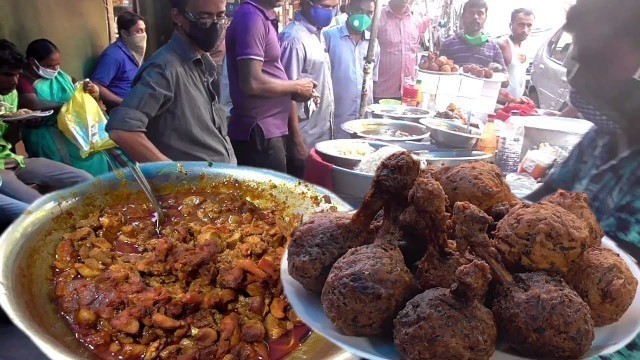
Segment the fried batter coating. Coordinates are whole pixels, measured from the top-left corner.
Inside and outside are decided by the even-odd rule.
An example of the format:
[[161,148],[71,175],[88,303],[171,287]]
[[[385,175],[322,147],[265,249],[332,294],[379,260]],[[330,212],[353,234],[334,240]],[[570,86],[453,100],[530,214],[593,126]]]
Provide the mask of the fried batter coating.
[[367,228],[363,230],[351,224],[351,215],[344,213],[317,213],[302,224],[295,233],[288,247],[288,256],[289,274],[307,290],[320,293],[333,264],[350,249],[372,243],[375,238],[374,233]]
[[492,308],[499,330],[509,345],[521,353],[534,358],[555,359],[578,359],[589,350],[594,339],[594,323],[591,317],[589,307],[560,277],[553,277],[541,272],[520,274],[514,275],[514,283],[498,286],[494,303]]
[[596,326],[604,326],[617,322],[628,309],[636,295],[638,281],[634,276],[628,266],[620,256],[610,249],[593,247],[587,250],[565,277],[567,282],[582,298],[590,306],[591,314]]
[[394,321],[394,344],[403,359],[442,359],[446,360],[489,359],[495,350],[497,330],[491,311],[477,301],[477,293],[488,286],[491,279],[490,270],[485,262],[476,261],[461,267],[455,272],[457,282],[451,289],[439,288],[430,289],[410,300]]
[[402,199],[406,199],[408,194],[420,172],[420,163],[407,151],[395,153],[386,158],[379,166],[374,177],[371,188],[364,198],[361,206],[352,217],[353,223],[357,226],[364,227],[370,224],[389,198]]
[[494,244],[508,269],[515,271],[529,270],[534,271],[540,270],[565,274],[587,248],[589,244],[589,235],[585,224],[572,214],[558,206],[545,202],[537,204],[522,204],[513,209],[504,219],[499,222],[495,233]]
[[585,222],[590,236],[590,246],[600,246],[604,233],[598,222],[598,221],[593,212],[591,211],[587,195],[583,193],[577,193],[567,192],[563,190],[559,190],[554,194],[544,199],[544,201],[557,205],[568,211]]
[[374,244],[362,246],[351,250],[336,262],[330,272],[322,292],[321,300],[325,313],[334,326],[347,335],[364,336],[383,335],[391,332],[394,318],[412,296],[416,293],[417,289],[413,276],[405,264],[403,256],[397,245],[401,232],[393,220],[388,204],[385,208],[385,220]]
[[467,201],[474,205],[479,207],[483,212],[489,212],[494,205],[502,203],[510,203],[517,202],[517,198],[513,195],[500,170],[497,166],[483,162],[474,162],[462,164],[452,168],[444,168],[440,171],[438,180],[442,186],[451,204],[452,205],[460,201]]

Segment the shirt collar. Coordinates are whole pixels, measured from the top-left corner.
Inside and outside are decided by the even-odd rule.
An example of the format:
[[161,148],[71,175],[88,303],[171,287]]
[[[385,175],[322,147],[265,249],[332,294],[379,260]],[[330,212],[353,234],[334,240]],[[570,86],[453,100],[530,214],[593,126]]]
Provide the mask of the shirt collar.
[[196,50],[192,48],[186,40],[183,35],[182,35],[176,31],[174,31],[169,43],[173,48],[176,53],[185,61],[195,61],[196,59],[200,59],[200,56]]
[[274,9],[267,9],[250,0],[245,0],[244,4],[245,3],[249,4],[253,6],[260,11],[263,16],[268,20],[272,22],[277,20],[277,15]]
[[401,15],[399,15],[392,11],[388,4],[387,5],[383,7],[383,11],[388,13],[396,17],[405,17],[410,16],[412,15],[412,11],[410,9],[403,14]]
[[[345,24],[343,24],[337,29],[339,29],[340,37],[347,37],[350,35],[347,26],[346,22]],[[367,41],[370,39],[370,33],[369,31],[365,31],[364,34],[364,40],[368,40]]]
[[319,32],[319,30],[313,25],[302,15],[301,11],[297,11],[294,16],[294,20],[298,22],[306,29],[310,32],[310,33],[315,34]]

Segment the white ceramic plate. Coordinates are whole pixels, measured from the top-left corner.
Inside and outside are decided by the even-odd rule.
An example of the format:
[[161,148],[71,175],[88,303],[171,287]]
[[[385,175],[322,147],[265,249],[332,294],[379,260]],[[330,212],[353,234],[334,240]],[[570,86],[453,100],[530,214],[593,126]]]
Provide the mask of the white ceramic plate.
[[13,116],[6,115],[4,114],[0,115],[0,121],[8,122],[9,121],[13,121],[26,120],[36,118],[46,117],[52,114],[53,114],[53,110],[48,110],[50,111],[35,111],[28,114]]
[[[307,291],[288,274],[287,252],[285,252],[281,266],[281,278],[286,296],[301,320],[314,330],[345,350],[357,356],[371,360],[392,360],[399,359],[399,355],[395,350],[392,338],[374,338],[347,336],[342,334],[334,328],[324,313],[319,296]],[[590,350],[585,354],[585,358],[614,352],[622,348],[634,338],[640,331],[640,290],[636,296],[631,306],[621,319],[616,323],[605,327],[597,328],[595,332],[595,339]],[[635,277],[640,279],[640,269],[636,261],[622,250],[611,240],[605,237],[603,241],[603,246],[616,251],[630,267]],[[499,346],[491,359],[496,360],[520,360],[528,358],[518,356],[511,352],[506,351]]]

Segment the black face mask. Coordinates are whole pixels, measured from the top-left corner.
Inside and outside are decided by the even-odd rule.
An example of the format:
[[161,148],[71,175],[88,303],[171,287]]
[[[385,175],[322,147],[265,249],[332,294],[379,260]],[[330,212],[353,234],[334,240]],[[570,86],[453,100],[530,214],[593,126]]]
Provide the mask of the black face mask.
[[214,21],[208,28],[202,27],[198,21],[193,21],[187,18],[190,24],[190,29],[186,34],[202,51],[209,52],[215,48],[222,36],[224,29],[224,25]]

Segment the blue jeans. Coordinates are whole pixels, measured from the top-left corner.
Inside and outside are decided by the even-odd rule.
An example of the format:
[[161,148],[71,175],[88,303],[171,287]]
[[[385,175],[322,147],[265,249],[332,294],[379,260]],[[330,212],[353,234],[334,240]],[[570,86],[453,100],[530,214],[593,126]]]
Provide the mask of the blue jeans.
[[7,196],[0,194],[0,233],[9,225],[16,219],[28,208],[28,204],[11,198]]

